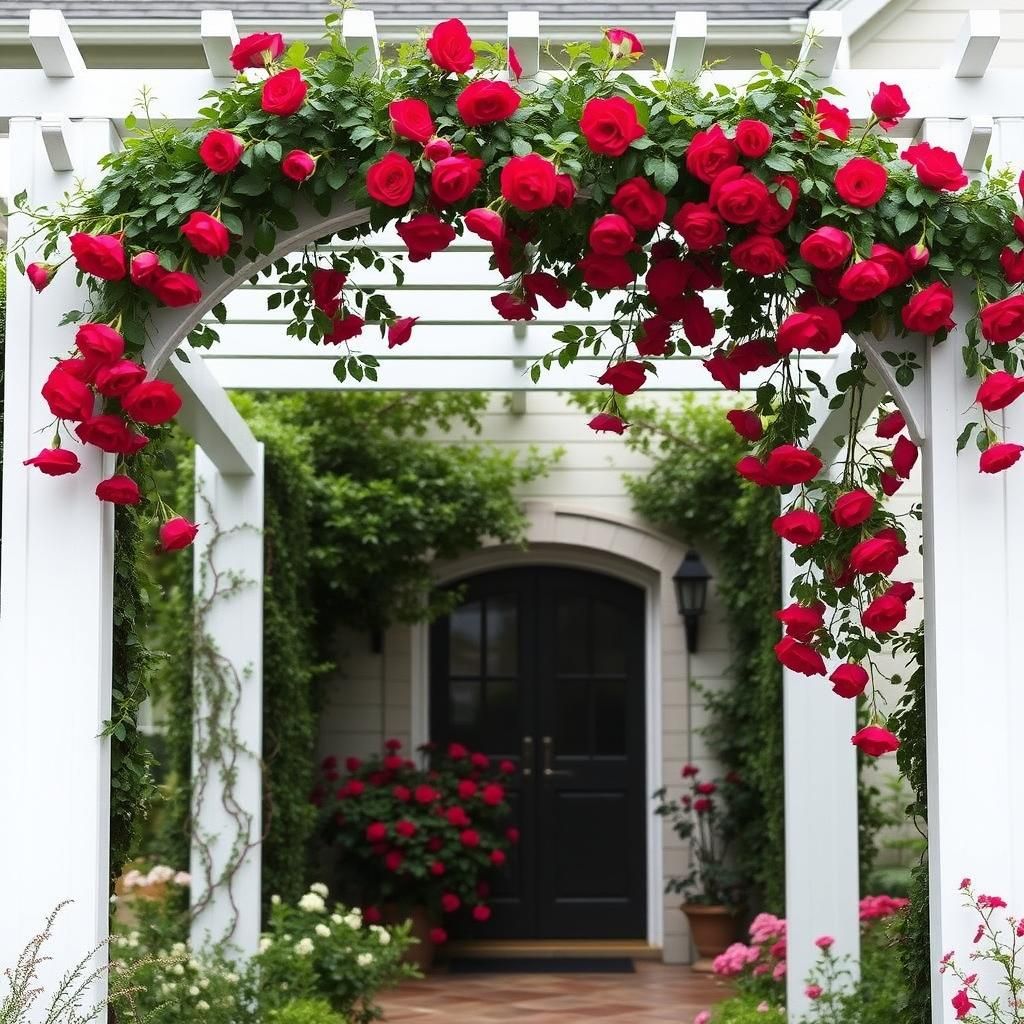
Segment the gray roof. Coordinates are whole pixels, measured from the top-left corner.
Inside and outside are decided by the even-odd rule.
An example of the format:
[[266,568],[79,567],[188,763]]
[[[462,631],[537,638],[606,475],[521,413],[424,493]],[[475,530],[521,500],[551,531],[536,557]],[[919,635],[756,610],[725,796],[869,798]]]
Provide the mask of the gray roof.
[[[618,24],[639,23],[670,20],[674,11],[706,10],[710,20],[764,19],[779,20],[805,16],[818,0],[641,0],[512,0],[361,0],[359,7],[374,11],[380,22],[422,20],[425,25],[450,17],[481,20],[501,16],[511,9],[539,10],[542,20]],[[0,0],[0,21],[27,20],[29,8],[37,6],[60,7],[71,24],[83,20],[132,21],[143,19],[197,21],[203,8],[230,8],[240,22],[264,21],[270,29],[274,21],[321,20],[330,8],[324,0],[174,0],[73,0]]]

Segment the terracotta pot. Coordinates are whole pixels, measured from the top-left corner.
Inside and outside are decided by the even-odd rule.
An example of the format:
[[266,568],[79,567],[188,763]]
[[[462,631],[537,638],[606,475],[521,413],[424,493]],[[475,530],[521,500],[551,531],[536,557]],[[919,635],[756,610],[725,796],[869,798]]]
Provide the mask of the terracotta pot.
[[404,962],[411,964],[424,974],[429,973],[433,965],[435,952],[435,946],[430,937],[430,933],[433,926],[429,912],[426,907],[420,906],[405,908],[395,904],[385,904],[381,909],[383,923],[389,925],[404,924],[407,920],[412,922],[411,935],[418,940],[407,949],[403,957]]
[[688,919],[691,937],[699,958],[692,966],[694,971],[711,972],[713,959],[725,950],[735,940],[736,930],[736,916],[732,911],[723,906],[716,905],[682,904],[681,909]]

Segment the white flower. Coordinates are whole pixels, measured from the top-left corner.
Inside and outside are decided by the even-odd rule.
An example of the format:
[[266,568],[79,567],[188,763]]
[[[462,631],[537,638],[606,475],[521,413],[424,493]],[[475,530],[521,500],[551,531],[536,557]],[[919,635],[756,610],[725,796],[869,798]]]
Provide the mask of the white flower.
[[173,982],[165,982],[161,984],[161,992],[163,995],[167,995],[173,990],[175,986]]
[[225,975],[225,981],[230,984],[236,984],[239,980],[239,976],[234,973],[230,972]]
[[203,1000],[199,1000],[196,1004],[196,1009],[201,1012],[207,1012],[210,1008],[210,1004]]
[[172,969],[173,973],[180,976],[185,973],[185,967],[179,963],[174,965]]
[[187,871],[179,871],[174,875],[173,880],[174,884],[180,886],[190,886],[191,876]]
[[362,953],[357,956],[357,964],[361,967],[366,967],[370,965],[374,962],[374,958],[373,954],[366,952],[368,953]]
[[377,937],[381,945],[387,945],[390,943],[391,939],[390,933],[384,928],[378,925],[372,925],[371,930]]
[[344,920],[340,914],[336,913],[332,913],[330,917],[331,922],[336,925],[342,924]]
[[116,905],[118,898],[116,894],[112,894],[109,899],[110,904]]
[[273,944],[272,938],[268,936],[264,936],[260,938],[259,947],[259,951],[262,953],[266,952]]
[[329,927],[324,924],[320,923],[315,926],[315,933],[319,936],[325,938],[329,937],[331,933]]
[[175,942],[171,948],[171,955],[175,957],[182,957],[187,951],[186,943],[181,942]]
[[344,919],[344,922],[350,929],[357,930],[361,927],[362,921],[361,916],[353,912],[347,915]]
[[277,894],[273,894],[271,897],[271,904],[275,906],[281,904],[281,897]]
[[302,956],[310,955],[314,950],[314,944],[311,938],[307,937],[304,937],[297,942],[294,947],[294,950],[297,955]]
[[316,893],[311,891],[303,895],[300,899],[298,903],[299,908],[308,912],[322,913],[326,910],[326,905],[323,897]]
[[132,869],[125,873],[122,879],[122,885],[125,890],[130,890],[140,885],[145,884],[145,877],[137,869]]
[[191,986],[188,990],[188,994],[193,997],[197,997],[200,993],[200,990],[198,986]]
[[310,885],[310,891],[324,898],[328,897],[329,891],[325,883],[318,882]]
[[167,865],[158,865],[150,870],[145,880],[145,884],[150,885],[165,883],[174,878],[175,871]]
[[204,989],[208,988],[210,983],[209,978],[203,977],[199,982],[200,988]]

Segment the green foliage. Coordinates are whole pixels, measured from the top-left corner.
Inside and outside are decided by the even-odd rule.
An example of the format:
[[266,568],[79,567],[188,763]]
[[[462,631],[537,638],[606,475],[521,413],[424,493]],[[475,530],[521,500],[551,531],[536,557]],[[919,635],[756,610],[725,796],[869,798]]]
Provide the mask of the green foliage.
[[298,999],[289,1002],[277,1009],[270,1012],[267,1017],[267,1024],[346,1024],[344,1018],[333,1010],[329,1002],[322,999]]
[[763,1000],[755,995],[738,995],[716,1004],[712,1009],[711,1024],[772,1024],[772,1022],[785,1020],[784,1007],[775,1004],[766,1012],[763,1007]]

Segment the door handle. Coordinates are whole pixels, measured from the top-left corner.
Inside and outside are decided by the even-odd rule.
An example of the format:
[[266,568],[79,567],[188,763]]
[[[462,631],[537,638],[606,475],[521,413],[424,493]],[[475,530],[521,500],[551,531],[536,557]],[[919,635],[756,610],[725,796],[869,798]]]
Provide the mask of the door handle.
[[544,776],[549,778],[555,776],[570,776],[573,772],[566,770],[556,770],[551,767],[553,754],[553,740],[551,736],[545,736],[542,740],[544,751],[544,767],[543,772]]
[[534,759],[533,748],[534,741],[532,736],[524,736],[522,739],[521,774],[525,777],[532,776]]

